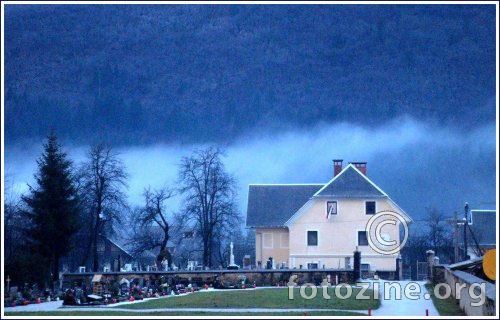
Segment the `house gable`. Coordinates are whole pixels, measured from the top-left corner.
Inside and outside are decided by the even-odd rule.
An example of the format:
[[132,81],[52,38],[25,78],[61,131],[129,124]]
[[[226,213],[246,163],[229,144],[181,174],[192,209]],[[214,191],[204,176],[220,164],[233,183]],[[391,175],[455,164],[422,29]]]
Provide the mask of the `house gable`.
[[337,175],[313,195],[316,197],[324,197],[347,198],[370,198],[387,197],[387,194],[377,186],[353,165],[349,164]]
[[355,167],[351,163],[341,171],[341,172],[315,193],[313,197],[307,202],[288,219],[285,224],[288,228],[304,214],[308,211],[315,199],[327,198],[336,199],[371,199],[375,200],[380,199],[386,199],[393,209],[401,214],[407,222],[412,222],[412,219],[407,215],[405,211],[398,206],[385,192],[376,185]]

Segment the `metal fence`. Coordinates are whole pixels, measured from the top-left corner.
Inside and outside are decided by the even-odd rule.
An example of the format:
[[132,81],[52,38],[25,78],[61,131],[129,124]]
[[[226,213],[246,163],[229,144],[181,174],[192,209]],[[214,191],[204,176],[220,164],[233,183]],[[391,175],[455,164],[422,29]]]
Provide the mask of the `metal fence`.
[[420,281],[427,280],[428,274],[428,264],[426,261],[422,262],[421,261],[417,261],[416,268],[417,266],[417,271],[416,273],[417,279],[415,280]]

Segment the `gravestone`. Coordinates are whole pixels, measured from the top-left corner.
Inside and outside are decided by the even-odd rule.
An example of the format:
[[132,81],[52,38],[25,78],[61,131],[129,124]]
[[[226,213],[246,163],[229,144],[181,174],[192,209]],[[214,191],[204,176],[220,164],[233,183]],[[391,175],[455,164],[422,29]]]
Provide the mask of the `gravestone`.
[[243,260],[242,264],[244,269],[250,269],[251,267],[251,260],[250,255],[245,255],[243,259]]
[[111,270],[111,264],[109,263],[105,263],[103,267],[103,272],[110,272]]
[[269,257],[269,258],[266,263],[266,269],[274,269],[274,262],[272,257]]
[[133,271],[132,264],[125,264],[123,268],[122,267],[122,271],[128,272]]
[[9,296],[10,300],[15,300],[17,296],[18,292],[18,287],[16,286],[12,286],[14,287],[10,287]]
[[121,294],[128,292],[130,287],[130,281],[124,278],[122,278],[119,283],[120,287]]

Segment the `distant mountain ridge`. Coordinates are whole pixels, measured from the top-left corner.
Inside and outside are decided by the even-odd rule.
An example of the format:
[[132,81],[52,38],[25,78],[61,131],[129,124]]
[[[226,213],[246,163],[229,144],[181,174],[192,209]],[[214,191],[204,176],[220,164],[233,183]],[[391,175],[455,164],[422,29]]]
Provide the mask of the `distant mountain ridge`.
[[260,6],[226,5],[221,6],[195,5],[156,6],[70,5],[31,6],[5,5],[5,140],[7,144],[22,139],[46,136],[50,127],[54,127],[62,139],[83,142],[105,135],[109,141],[125,144],[132,140],[137,143],[226,141],[256,128],[281,129],[287,127],[308,127],[323,122],[347,121],[368,126],[402,115],[409,115],[417,119],[437,121],[463,129],[476,127],[495,118],[495,6],[475,5],[404,5]]

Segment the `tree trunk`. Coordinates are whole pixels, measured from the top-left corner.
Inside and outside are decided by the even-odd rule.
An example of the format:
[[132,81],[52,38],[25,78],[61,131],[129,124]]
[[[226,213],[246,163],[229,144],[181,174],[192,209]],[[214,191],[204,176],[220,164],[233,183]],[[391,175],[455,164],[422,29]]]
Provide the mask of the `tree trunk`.
[[93,272],[97,272],[99,267],[98,254],[98,245],[97,245],[99,234],[100,221],[99,214],[97,214],[96,220],[96,224],[94,232],[93,247]]
[[93,233],[91,233],[87,240],[88,240],[88,243],[86,247],[83,255],[81,258],[79,266],[87,266],[87,264],[89,260],[90,253],[92,252],[93,246],[93,241],[94,237]]
[[87,228],[88,228],[89,234],[88,238],[86,237],[82,237],[82,238],[86,239],[88,243],[87,244],[83,255],[81,258],[81,262],[78,266],[86,266],[89,262],[90,255],[92,254],[94,235],[94,227],[93,229],[94,223],[94,219],[93,214],[90,214],[90,221],[86,222],[88,223]]
[[168,251],[169,254],[167,262],[168,262],[168,267],[170,268],[172,264],[172,256],[170,252],[168,250],[168,246],[167,248],[169,238],[168,231],[168,226],[165,232],[164,237],[164,238],[162,242],[161,248],[161,252]]
[[54,284],[55,284],[58,282],[59,278],[59,268],[60,260],[59,253],[55,253],[54,262],[54,266],[52,282],[52,289],[54,288]]
[[205,237],[203,240],[203,266],[207,267],[208,266],[209,268],[209,258],[208,260],[209,251],[208,249],[209,243],[208,239]]
[[212,237],[211,234],[208,240],[208,267],[211,268],[212,266]]

